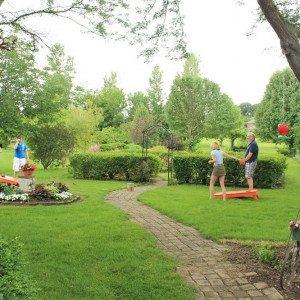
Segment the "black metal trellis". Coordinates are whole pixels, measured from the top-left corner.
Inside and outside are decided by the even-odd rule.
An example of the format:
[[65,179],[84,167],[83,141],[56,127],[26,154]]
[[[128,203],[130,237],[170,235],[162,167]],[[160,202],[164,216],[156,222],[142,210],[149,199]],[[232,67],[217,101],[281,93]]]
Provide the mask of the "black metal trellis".
[[168,184],[169,186],[172,182],[173,166],[173,135],[169,129],[163,125],[154,125],[147,127],[143,132],[143,139],[142,160],[142,176],[143,178],[144,166],[144,162],[146,162],[148,153],[148,143],[149,133],[155,128],[162,128],[167,132],[168,138],[168,160],[167,164],[168,172]]

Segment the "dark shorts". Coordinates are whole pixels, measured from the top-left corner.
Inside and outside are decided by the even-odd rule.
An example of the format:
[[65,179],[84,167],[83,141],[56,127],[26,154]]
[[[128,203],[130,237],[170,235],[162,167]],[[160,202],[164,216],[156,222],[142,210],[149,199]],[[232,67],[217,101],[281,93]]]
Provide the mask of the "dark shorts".
[[212,175],[219,177],[221,176],[225,176],[226,174],[226,173],[225,169],[224,164],[216,164],[218,165],[214,165],[214,167]]

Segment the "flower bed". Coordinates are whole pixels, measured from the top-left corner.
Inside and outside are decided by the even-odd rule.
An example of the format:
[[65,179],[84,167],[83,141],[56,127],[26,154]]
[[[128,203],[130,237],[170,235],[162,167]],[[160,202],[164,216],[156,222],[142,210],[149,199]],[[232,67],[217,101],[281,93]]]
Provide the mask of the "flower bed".
[[45,205],[51,205],[68,204],[80,200],[80,197],[74,194],[70,193],[68,187],[61,183],[56,183],[52,182],[52,183],[45,185],[40,184],[36,186],[34,191],[29,193],[25,193],[17,187],[9,185],[5,186],[0,186],[0,204],[12,204],[19,205],[17,204],[36,205],[40,204]]

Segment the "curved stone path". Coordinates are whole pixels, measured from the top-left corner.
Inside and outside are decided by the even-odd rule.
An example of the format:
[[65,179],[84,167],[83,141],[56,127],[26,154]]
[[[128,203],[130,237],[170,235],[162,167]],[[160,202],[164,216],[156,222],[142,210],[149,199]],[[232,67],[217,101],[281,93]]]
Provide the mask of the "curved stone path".
[[110,203],[128,213],[131,221],[140,224],[151,234],[156,238],[157,245],[162,248],[164,252],[176,258],[179,264],[177,271],[188,284],[197,287],[196,296],[197,299],[272,299],[283,299],[283,296],[273,287],[269,287],[267,283],[261,282],[251,283],[248,278],[252,277],[255,279],[256,273],[243,270],[243,266],[234,264],[226,260],[222,254],[227,248],[214,242],[203,238],[197,229],[181,224],[153,209],[141,203],[135,199],[141,193],[167,184],[161,180],[153,185],[147,186],[135,187],[133,191],[127,191],[126,189],[114,191],[105,196],[105,201]]

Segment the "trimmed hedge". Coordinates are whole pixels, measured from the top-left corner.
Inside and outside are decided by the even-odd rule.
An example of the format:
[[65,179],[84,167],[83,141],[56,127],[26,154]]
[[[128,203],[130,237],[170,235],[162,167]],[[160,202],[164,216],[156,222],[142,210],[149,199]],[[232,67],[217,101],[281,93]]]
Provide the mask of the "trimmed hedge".
[[[118,151],[106,152],[75,154],[70,157],[70,165],[72,169],[74,177],[78,178],[93,179],[102,179],[100,180],[111,179],[132,180],[137,182],[144,181],[149,181],[149,179],[157,174],[160,168],[161,164],[159,157],[149,154],[146,161],[142,164],[142,157],[141,153],[130,153]],[[143,176],[141,175],[143,170]]]
[[[175,154],[173,160],[174,176],[178,181],[180,183],[197,183],[208,184],[214,166],[207,163],[211,158],[206,155],[184,154],[182,155]],[[255,187],[262,188],[274,188],[279,182],[284,173],[284,172],[287,167],[286,158],[281,155],[273,155],[259,154],[259,156],[253,179],[254,181]],[[226,171],[226,182],[231,183],[235,186],[247,186],[247,182],[245,178],[245,167],[241,165],[235,160],[224,158],[224,163]],[[234,153],[234,156],[243,158],[241,153]]]
[[25,263],[24,258],[22,247],[23,245],[16,238],[8,242],[1,238],[0,239],[0,299],[6,300],[23,299],[37,299],[36,294],[38,290],[36,286],[36,283],[23,273]]

